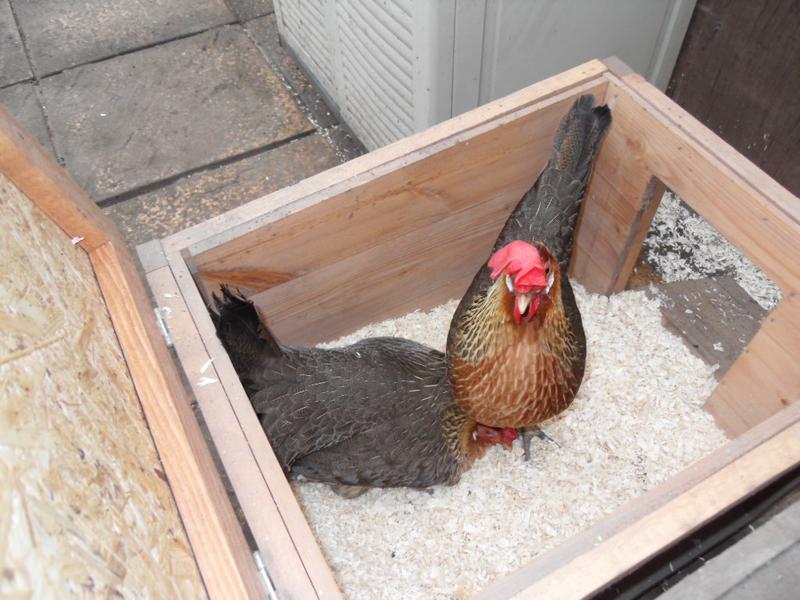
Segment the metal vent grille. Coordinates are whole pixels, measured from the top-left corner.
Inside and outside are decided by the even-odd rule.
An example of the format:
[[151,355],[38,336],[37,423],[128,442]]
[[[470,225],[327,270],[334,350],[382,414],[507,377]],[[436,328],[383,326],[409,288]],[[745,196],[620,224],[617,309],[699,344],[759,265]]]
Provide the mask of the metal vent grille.
[[310,63],[308,66],[324,87],[335,90],[335,77],[333,65],[333,50],[331,46],[331,38],[326,17],[326,8],[323,3],[317,0],[281,0],[281,12],[282,24],[285,29],[296,41],[295,47],[303,48],[304,59]]
[[336,105],[337,109],[356,135],[368,148],[373,149],[402,138],[417,130],[419,115],[415,101],[421,79],[416,69],[420,61],[416,55],[420,28],[427,30],[426,10],[420,10],[422,0],[280,0],[276,5],[281,33]]
[[653,0],[649,2],[602,0],[581,3],[535,0],[273,0],[280,34],[321,88],[356,135],[371,150],[595,57],[616,55],[650,79],[667,83],[697,0]]
[[413,132],[413,39],[411,7],[408,2],[369,0],[352,0],[337,4],[337,32],[340,50],[341,70],[338,89],[343,116],[368,147],[378,147],[406,136]]

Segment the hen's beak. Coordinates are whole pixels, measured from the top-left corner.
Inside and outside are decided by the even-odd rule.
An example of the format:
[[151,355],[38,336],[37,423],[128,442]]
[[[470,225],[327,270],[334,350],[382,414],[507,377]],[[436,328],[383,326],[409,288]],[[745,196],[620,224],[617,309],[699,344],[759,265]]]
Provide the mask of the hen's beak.
[[530,304],[533,294],[529,293],[527,294],[516,294],[516,301],[517,309],[520,315],[523,315]]

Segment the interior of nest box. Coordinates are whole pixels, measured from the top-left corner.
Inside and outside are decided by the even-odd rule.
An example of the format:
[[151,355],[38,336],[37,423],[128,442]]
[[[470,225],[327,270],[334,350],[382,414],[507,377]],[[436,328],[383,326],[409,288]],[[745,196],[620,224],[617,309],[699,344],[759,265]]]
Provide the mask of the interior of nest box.
[[258,226],[198,248],[189,261],[199,288],[206,299],[224,282],[252,299],[279,340],[288,345],[313,345],[348,336],[341,344],[370,335],[400,335],[443,349],[452,310],[491,247],[509,212],[538,176],[549,155],[556,126],[578,94],[589,93],[612,106],[613,124],[600,152],[579,221],[571,272],[588,336],[589,359],[582,389],[571,408],[542,427],[552,440],[534,442],[534,460],[523,462],[520,449],[495,448],[452,488],[374,490],[354,500],[341,499],[323,485],[307,483],[292,486],[341,588],[351,597],[374,597],[376,590],[389,589],[406,597],[460,597],[470,595],[597,521],[719,447],[759,420],[727,413],[732,405],[722,402],[707,410],[707,401],[780,298],[780,289],[739,250],[760,256],[740,236],[733,245],[710,222],[722,222],[729,233],[735,229],[706,198],[711,195],[703,173],[675,174],[686,164],[711,169],[676,143],[616,85],[600,78],[570,91],[499,117],[351,178],[345,186],[323,189],[258,218]]

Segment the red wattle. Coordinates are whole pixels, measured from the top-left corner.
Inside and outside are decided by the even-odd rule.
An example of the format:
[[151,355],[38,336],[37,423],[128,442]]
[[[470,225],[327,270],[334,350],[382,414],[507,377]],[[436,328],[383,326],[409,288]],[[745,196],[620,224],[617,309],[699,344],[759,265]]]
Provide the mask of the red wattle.
[[530,322],[538,309],[540,302],[540,296],[536,294],[532,299],[529,305],[527,315],[527,321]]
[[[540,296],[536,294],[531,300],[528,306],[525,318],[526,322],[530,322],[535,314],[537,310],[540,303]],[[519,310],[519,306],[515,297],[514,302],[514,307],[513,316],[516,323],[519,324],[522,319],[522,315]]]

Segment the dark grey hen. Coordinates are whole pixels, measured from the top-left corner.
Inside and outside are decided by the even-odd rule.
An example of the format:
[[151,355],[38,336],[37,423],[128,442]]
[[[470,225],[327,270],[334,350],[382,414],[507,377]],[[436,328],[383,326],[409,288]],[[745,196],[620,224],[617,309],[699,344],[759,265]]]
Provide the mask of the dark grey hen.
[[341,349],[292,348],[280,345],[260,319],[253,304],[223,286],[221,298],[215,297],[216,312],[213,316],[219,336],[228,353],[286,475],[332,484],[338,492],[351,496],[370,487],[405,486],[419,488],[440,484],[454,484],[491,443],[511,443],[516,433],[479,427],[453,402],[442,353],[409,340],[394,338],[371,338]]

